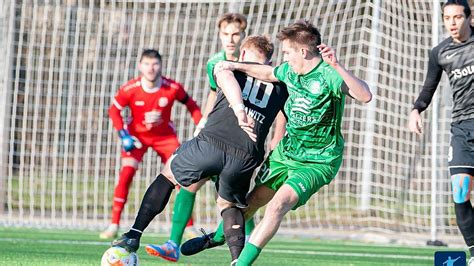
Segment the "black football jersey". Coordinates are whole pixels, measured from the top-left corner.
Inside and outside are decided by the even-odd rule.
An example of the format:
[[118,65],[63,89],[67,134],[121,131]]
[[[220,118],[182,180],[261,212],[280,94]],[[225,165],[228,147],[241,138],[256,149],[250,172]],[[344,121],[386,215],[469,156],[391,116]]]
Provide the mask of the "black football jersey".
[[473,85],[474,77],[474,29],[471,27],[471,35],[469,39],[462,43],[454,42],[451,37],[446,39],[433,49],[430,53],[427,76],[421,93],[415,103],[414,108],[420,111],[425,110],[431,101],[442,75],[442,70],[447,73],[452,90],[453,96],[452,122],[457,122],[474,118],[474,89]]
[[201,131],[198,137],[229,152],[247,155],[245,158],[255,158],[262,161],[265,153],[264,148],[264,144],[270,128],[279,111],[283,111],[284,105],[288,97],[288,93],[285,85],[281,82],[269,83],[261,81],[249,76],[242,72],[234,71],[234,75],[240,86],[246,113],[255,120],[255,126],[254,131],[257,136],[257,142],[252,141],[249,137],[238,124],[238,121],[224,94],[220,88],[218,88],[216,102],[213,109],[209,115],[206,125]]

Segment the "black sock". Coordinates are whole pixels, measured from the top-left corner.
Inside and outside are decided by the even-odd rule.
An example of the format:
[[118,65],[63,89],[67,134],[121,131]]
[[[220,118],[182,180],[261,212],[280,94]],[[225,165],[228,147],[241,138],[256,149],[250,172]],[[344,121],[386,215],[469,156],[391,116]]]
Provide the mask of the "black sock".
[[154,218],[157,215],[162,211],[167,204],[169,200],[171,193],[175,186],[172,182],[171,182],[163,175],[159,174],[152,184],[148,188],[144,196],[137,216],[131,230],[126,233],[126,237],[139,239],[142,233],[149,224]]
[[474,214],[470,200],[459,204],[455,202],[455,207],[456,221],[466,243],[470,250],[471,256],[474,256]]
[[242,251],[245,244],[245,221],[244,216],[240,208],[234,207],[229,208],[225,209],[220,213],[223,219],[223,223],[225,238],[228,245],[233,260],[237,259]]

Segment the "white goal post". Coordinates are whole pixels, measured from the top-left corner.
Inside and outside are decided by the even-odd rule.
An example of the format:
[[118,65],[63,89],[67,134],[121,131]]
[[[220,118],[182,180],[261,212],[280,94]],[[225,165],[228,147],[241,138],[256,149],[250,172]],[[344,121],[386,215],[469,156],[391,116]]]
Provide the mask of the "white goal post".
[[[275,65],[281,63],[282,55],[275,37],[279,30],[297,19],[309,19],[321,30],[323,41],[335,48],[339,59],[358,76],[368,81],[375,93],[373,101],[367,106],[347,98],[342,130],[346,141],[343,164],[335,180],[310,200],[308,204],[289,214],[282,225],[283,230],[313,229],[317,232],[324,230],[386,233],[398,236],[413,234],[429,239],[438,238],[448,241],[461,241],[456,225],[447,166],[451,95],[445,83],[437,93],[439,100],[423,115],[426,134],[420,138],[409,132],[407,125],[409,112],[424,80],[429,50],[445,36],[438,11],[441,2],[430,0],[370,0],[315,1],[311,0],[184,1],[160,0],[156,1],[0,0],[0,180],[0,225],[99,229],[108,224],[111,214],[112,196],[120,165],[118,139],[107,114],[111,99],[121,84],[137,75],[137,57],[143,48],[156,47],[163,55],[164,75],[183,83],[188,92],[203,106],[209,89],[205,68],[207,59],[220,49],[215,20],[222,14],[230,10],[242,13],[248,18],[248,35],[265,33],[275,40],[276,50],[273,60]],[[134,179],[123,217],[124,226],[129,225],[134,218],[145,190],[160,169],[160,160],[151,150],[145,157]],[[212,228],[218,219],[214,201],[214,186],[210,182],[199,192],[194,210],[197,224]],[[191,138],[194,126],[184,106],[175,105],[173,116],[181,142]],[[152,224],[150,230],[164,232],[169,230],[172,208],[168,207]],[[432,180],[432,171],[436,176],[436,184]]]

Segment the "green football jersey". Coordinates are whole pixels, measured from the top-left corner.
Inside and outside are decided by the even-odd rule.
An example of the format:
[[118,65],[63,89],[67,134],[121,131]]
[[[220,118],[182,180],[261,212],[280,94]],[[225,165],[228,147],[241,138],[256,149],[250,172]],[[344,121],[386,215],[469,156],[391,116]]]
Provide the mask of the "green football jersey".
[[343,151],[344,141],[341,132],[341,123],[343,112],[345,96],[341,89],[343,85],[343,79],[332,67],[322,60],[315,68],[305,75],[300,75],[294,72],[287,62],[273,69],[275,77],[282,81],[288,86],[289,97],[285,105],[285,111],[288,117],[288,121],[286,127],[288,135],[285,142],[279,144],[284,145],[284,153],[290,158],[298,161],[320,163],[330,163],[337,159],[341,160]]
[[223,50],[219,52],[210,57],[210,58],[207,63],[207,72],[211,89],[211,90],[216,91],[217,85],[214,77],[213,72],[215,65],[221,61],[227,60],[226,55],[224,50]]

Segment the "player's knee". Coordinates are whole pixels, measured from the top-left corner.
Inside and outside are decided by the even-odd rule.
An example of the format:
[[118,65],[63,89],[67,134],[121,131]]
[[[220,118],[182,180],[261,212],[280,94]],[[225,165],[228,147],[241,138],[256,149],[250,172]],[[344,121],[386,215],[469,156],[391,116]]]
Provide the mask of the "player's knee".
[[216,204],[218,208],[221,213],[225,210],[231,208],[235,206],[235,204],[224,199],[220,197],[218,197],[216,201]]
[[122,163],[122,167],[131,167],[135,169],[137,169],[139,164],[139,161],[134,158],[128,157],[124,158],[123,157],[121,161]]
[[466,174],[456,174],[451,177],[452,181],[452,183],[453,199],[455,203],[462,203],[467,201],[470,197],[469,193],[470,191],[471,180],[471,176]]

